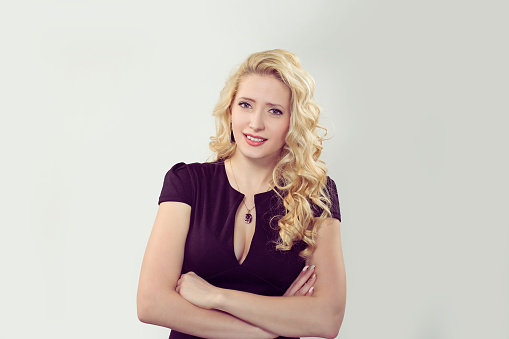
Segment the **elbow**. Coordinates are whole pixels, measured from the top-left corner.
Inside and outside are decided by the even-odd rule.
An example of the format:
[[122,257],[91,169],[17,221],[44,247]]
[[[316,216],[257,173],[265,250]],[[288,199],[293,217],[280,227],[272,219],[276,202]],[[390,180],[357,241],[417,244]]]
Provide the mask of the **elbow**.
[[178,307],[176,306],[178,297],[179,298],[175,291],[151,286],[146,289],[139,289],[137,296],[137,318],[143,323],[170,328],[173,328],[178,325],[178,320],[180,315]]
[[147,298],[143,296],[138,292],[137,299],[137,316],[140,321],[144,323],[151,323],[150,318],[150,311],[151,307],[150,306]]
[[140,311],[140,309],[138,306],[137,315],[138,319],[140,322],[149,324],[151,323],[148,317],[146,312],[144,311]]
[[140,321],[144,323],[167,327],[168,327],[168,320],[175,315],[175,311],[173,308],[168,306],[173,304],[175,292],[167,289],[159,288],[152,286],[139,286],[136,300],[137,312],[137,316]]
[[342,322],[342,319],[337,318],[333,321],[332,321],[328,324],[322,328],[322,332],[320,333],[320,337],[328,339],[334,339],[338,336]]
[[333,339],[338,336],[343,320],[345,307],[338,307],[332,310],[328,310],[327,314],[323,316],[322,321],[318,335],[320,337],[328,339]]
[[144,323],[151,324],[155,324],[156,320],[154,316],[155,314],[155,310],[157,307],[156,300],[157,302],[158,298],[153,292],[141,289],[138,289],[137,298],[137,316],[140,321]]
[[333,324],[329,324],[325,326],[322,327],[320,331],[317,335],[321,338],[331,339],[335,339],[338,336],[341,324],[342,323],[337,323]]
[[341,325],[341,323],[337,323],[335,324],[331,324],[324,334],[323,333],[323,338],[330,339],[334,339],[338,336]]
[[147,308],[137,305],[137,316],[139,320],[140,321],[144,323],[151,324],[149,313]]

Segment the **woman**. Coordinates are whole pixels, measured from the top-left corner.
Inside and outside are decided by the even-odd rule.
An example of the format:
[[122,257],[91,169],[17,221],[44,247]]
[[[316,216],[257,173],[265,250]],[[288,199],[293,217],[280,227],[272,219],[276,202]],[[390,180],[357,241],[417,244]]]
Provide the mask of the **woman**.
[[170,338],[265,338],[312,336],[335,338],[343,320],[345,304],[345,277],[340,238],[340,212],[335,184],[326,174],[325,165],[319,161],[322,139],[317,133],[320,110],[313,101],[314,81],[300,66],[298,58],[282,49],[252,54],[227,81],[214,112],[218,123],[216,136],[211,138],[210,146],[216,157],[215,162],[199,164],[176,164],[166,175],[159,201],[160,205],[142,264],[138,292],[138,316],[140,321],[172,328]]

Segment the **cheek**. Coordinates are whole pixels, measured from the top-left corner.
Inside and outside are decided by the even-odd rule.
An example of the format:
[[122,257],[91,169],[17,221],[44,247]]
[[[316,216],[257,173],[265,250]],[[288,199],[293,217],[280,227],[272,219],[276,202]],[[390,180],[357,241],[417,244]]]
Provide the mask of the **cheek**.
[[283,143],[285,143],[286,137],[289,131],[288,126],[280,126],[280,127],[277,132],[277,133],[279,136],[280,141]]
[[238,116],[233,115],[232,118],[232,125],[235,132],[238,132],[241,127],[242,123],[239,118]]
[[286,120],[288,121],[285,121],[284,127],[283,125],[281,129],[282,131],[282,136],[283,140],[285,140],[287,135],[289,131],[290,125],[290,119]]
[[232,125],[234,129],[239,125],[239,116],[234,108],[233,110],[232,108],[231,112],[230,117]]
[[243,119],[245,119],[245,114],[240,110],[243,109],[237,106],[235,106],[231,109],[231,113],[230,115],[232,119],[235,122],[239,122]]

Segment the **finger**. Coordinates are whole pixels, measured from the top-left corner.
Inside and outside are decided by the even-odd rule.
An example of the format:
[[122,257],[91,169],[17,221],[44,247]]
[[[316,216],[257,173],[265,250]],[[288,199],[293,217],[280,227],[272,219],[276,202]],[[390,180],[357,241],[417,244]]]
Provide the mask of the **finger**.
[[310,288],[314,285],[317,279],[317,275],[315,272],[306,283],[305,285]]
[[313,265],[306,270],[302,272],[301,273],[298,278],[294,281],[294,285],[292,288],[291,294],[294,295],[300,291],[312,276],[313,275],[315,270],[315,266]]
[[297,277],[288,288],[283,296],[288,296],[292,295],[299,289],[298,284],[299,281],[301,281],[302,277],[305,276],[309,268],[309,266],[305,266],[302,271],[301,271]]
[[284,295],[285,296],[289,296],[296,295],[296,294],[306,283],[310,278],[314,272],[315,268],[314,264],[313,266],[308,266],[304,267],[304,268],[299,275],[294,281],[290,287],[289,287]]
[[183,281],[182,282],[183,276],[184,275],[181,275],[177,282],[175,289],[177,293],[179,293],[181,288],[181,285]]
[[296,293],[296,295],[300,295],[302,296],[307,295],[307,293],[313,288],[314,290],[314,285],[316,281],[317,276],[315,272],[302,287]]
[[312,286],[306,294],[306,296],[311,296],[313,294],[314,290],[314,286]]

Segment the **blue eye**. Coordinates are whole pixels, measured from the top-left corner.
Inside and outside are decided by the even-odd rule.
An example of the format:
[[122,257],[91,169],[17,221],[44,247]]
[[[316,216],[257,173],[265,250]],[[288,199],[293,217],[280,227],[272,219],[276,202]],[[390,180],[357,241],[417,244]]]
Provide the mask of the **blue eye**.
[[276,115],[282,115],[283,113],[281,110],[277,109],[272,109],[269,111]]
[[239,102],[238,105],[243,108],[251,108],[251,105],[249,103],[245,102]]

